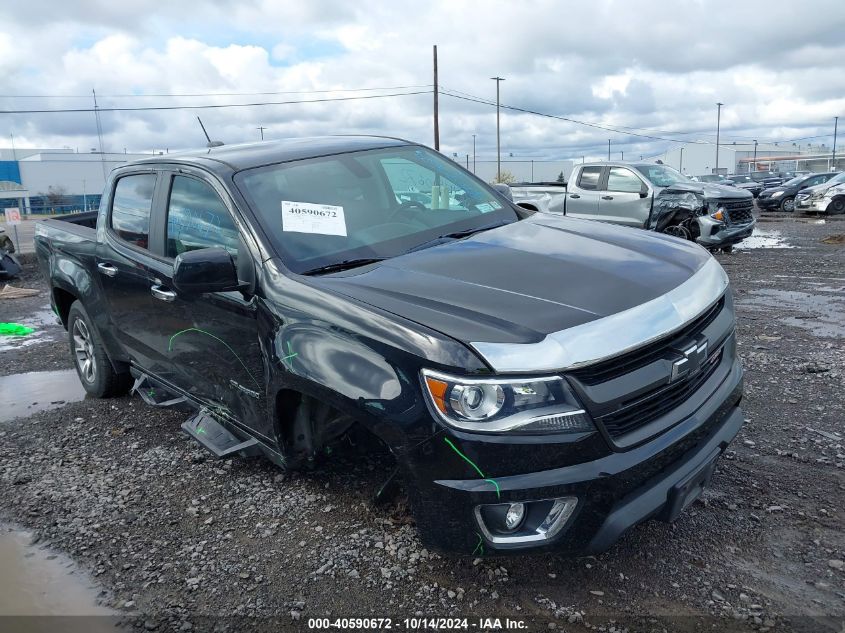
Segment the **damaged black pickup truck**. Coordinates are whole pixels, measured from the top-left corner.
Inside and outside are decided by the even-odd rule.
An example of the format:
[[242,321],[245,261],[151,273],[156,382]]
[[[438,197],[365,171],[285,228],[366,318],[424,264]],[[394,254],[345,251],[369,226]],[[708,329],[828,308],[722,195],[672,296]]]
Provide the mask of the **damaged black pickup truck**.
[[52,302],[69,333],[70,350],[85,390],[101,398],[127,392],[134,376],[180,397],[201,412],[186,423],[188,432],[217,453],[260,452],[284,468],[296,468],[355,427],[379,437],[395,457],[424,542],[461,553],[553,549],[570,553],[605,551],[628,529],[649,518],[673,521],[702,492],[720,455],[741,428],[742,369],[736,352],[734,311],[728,280],[719,263],[699,245],[670,236],[520,209],[456,163],[420,145],[389,138],[339,137],[280,141],[161,156],[120,167],[110,175],[98,214],[40,222],[35,239],[40,265],[52,284]]

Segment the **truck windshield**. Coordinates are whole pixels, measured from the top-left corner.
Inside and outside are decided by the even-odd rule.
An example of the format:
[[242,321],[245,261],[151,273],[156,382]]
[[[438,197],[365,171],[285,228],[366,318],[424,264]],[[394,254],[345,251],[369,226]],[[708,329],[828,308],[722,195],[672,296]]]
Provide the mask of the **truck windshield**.
[[666,187],[674,184],[690,182],[688,178],[677,171],[667,166],[654,164],[656,165],[642,165],[636,166],[636,169],[648,180],[654,185],[660,187]]
[[435,152],[419,146],[402,146],[383,149],[362,151],[277,164],[242,171],[235,176],[235,182],[256,214],[288,268],[297,273],[313,272],[343,264],[354,265],[397,256],[418,248],[465,236],[473,232],[519,219],[514,209],[494,191],[450,160]]

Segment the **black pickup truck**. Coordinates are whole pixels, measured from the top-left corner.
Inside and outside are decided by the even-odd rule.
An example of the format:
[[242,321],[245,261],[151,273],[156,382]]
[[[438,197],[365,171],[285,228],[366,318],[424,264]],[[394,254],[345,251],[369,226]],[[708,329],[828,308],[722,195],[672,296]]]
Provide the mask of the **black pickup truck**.
[[742,370],[736,353],[734,312],[728,280],[719,263],[698,245],[674,237],[520,209],[456,163],[421,145],[390,138],[334,137],[222,147],[132,163],[111,172],[98,214],[40,222],[36,236],[37,255],[52,288],[52,302],[69,333],[70,351],[85,389],[102,398],[126,393],[135,377],[181,398],[199,411],[182,427],[218,454],[260,452],[283,468],[296,468],[354,429],[377,436],[394,455],[424,542],[444,549],[471,554],[548,548],[572,553],[605,551],[629,528],[649,518],[672,521],[702,492],[721,453],[741,428]]

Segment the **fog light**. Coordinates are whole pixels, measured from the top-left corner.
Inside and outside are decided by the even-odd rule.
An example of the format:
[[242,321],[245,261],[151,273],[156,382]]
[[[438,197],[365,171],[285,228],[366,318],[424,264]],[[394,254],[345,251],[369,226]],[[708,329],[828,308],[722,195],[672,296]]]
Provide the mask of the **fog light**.
[[523,503],[515,503],[510,505],[505,516],[505,526],[508,531],[514,531],[520,526],[525,516],[525,508]]

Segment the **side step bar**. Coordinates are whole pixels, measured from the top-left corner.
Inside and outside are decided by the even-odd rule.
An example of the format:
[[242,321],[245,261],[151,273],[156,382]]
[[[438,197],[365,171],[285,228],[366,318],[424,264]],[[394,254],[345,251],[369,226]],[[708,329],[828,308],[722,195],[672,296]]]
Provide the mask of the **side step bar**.
[[244,440],[236,436],[222,425],[205,409],[201,410],[181,425],[182,430],[188,435],[217,457],[222,458],[238,454],[245,456],[256,456],[262,454],[258,442],[255,438]]

